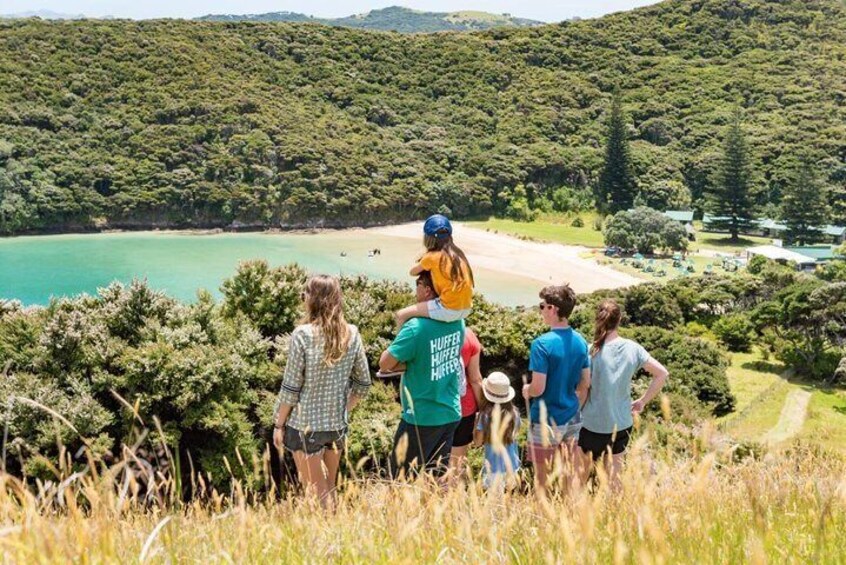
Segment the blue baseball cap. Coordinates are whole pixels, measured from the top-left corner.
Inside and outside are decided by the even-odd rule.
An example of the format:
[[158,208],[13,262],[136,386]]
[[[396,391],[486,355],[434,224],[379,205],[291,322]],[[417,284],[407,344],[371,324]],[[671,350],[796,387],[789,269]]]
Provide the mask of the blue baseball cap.
[[426,235],[442,238],[446,237],[452,234],[452,227],[450,221],[444,215],[436,214],[429,217],[424,224],[423,230]]

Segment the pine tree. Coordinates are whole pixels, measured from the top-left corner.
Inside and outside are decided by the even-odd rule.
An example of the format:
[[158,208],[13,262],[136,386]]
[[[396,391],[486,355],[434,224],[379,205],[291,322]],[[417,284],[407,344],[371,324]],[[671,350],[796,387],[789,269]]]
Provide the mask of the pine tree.
[[608,123],[605,160],[599,181],[597,198],[600,208],[612,213],[622,210],[628,210],[633,206],[636,193],[636,185],[632,170],[630,152],[626,130],[626,119],[622,106],[622,99],[619,91],[615,91],[612,98],[610,118]]
[[754,200],[751,188],[752,182],[751,173],[752,169],[750,152],[741,125],[741,115],[739,109],[734,112],[733,119],[726,136],[723,146],[723,153],[717,169],[715,181],[712,185],[708,195],[707,209],[714,218],[710,223],[715,229],[729,231],[732,241],[737,241],[740,233],[747,232],[754,226]]
[[802,159],[801,167],[795,181],[787,186],[782,198],[782,218],[787,227],[787,237],[789,241],[803,245],[823,240],[825,236],[821,229],[829,219],[828,197],[826,187],[820,180],[810,159]]

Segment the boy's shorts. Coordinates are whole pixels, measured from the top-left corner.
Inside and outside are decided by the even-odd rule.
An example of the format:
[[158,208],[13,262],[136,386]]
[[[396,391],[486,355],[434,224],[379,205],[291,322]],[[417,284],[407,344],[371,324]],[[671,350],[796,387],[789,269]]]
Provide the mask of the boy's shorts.
[[549,461],[564,443],[577,443],[582,425],[581,412],[577,413],[570,421],[563,425],[550,426],[546,424],[532,423],[527,440],[527,459],[531,461]]
[[471,310],[470,308],[459,310],[450,309],[445,307],[439,298],[436,298],[426,303],[428,312],[431,319],[443,322],[452,322],[464,319],[470,314]]

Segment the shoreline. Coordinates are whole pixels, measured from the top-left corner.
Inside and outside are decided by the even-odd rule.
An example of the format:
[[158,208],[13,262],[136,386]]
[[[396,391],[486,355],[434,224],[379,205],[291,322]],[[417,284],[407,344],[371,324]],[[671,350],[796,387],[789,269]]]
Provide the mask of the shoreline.
[[[569,283],[577,293],[588,293],[602,289],[612,289],[641,284],[643,280],[581,256],[589,247],[522,240],[510,235],[470,227],[457,220],[454,224],[456,242],[466,253],[473,267],[530,280],[542,285]],[[122,229],[100,230],[84,233],[79,232],[12,236],[2,237],[0,241],[28,237],[87,235],[148,234],[198,236],[232,234],[291,235],[313,235],[329,233],[365,235],[369,233],[378,236],[418,241],[422,252],[422,223],[417,221],[399,224],[365,227],[346,227],[278,228],[226,230],[221,228],[161,229],[148,229],[142,230]],[[412,256],[407,258],[409,269],[416,258]]]
[[[468,226],[457,220],[453,224],[456,244],[468,255],[471,265],[548,284],[568,283],[578,293],[589,293],[597,290],[621,288],[641,283],[645,281],[594,261],[580,256],[591,248],[577,245],[566,245],[558,243],[544,243],[520,239],[506,234],[496,233]],[[422,249],[422,224],[417,222],[365,229],[378,235],[419,240]],[[410,265],[414,258],[409,258]]]

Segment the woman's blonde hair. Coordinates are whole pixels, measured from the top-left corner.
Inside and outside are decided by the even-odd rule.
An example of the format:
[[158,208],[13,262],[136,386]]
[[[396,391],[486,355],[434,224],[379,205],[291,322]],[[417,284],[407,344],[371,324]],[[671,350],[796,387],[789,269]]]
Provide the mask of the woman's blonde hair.
[[[429,235],[424,235],[424,245],[427,251],[443,251],[439,266],[442,273],[447,274],[455,287],[468,281],[471,286],[475,286],[473,273],[466,256],[462,250],[455,244],[451,235],[440,237]],[[449,272],[446,271],[449,266]]]
[[315,275],[308,279],[305,288],[305,318],[302,323],[311,323],[323,339],[323,361],[327,366],[331,366],[338,362],[347,351],[350,339],[350,332],[344,317],[342,294],[339,281],[334,277],[326,275]]
[[596,355],[603,346],[608,334],[619,327],[622,317],[622,313],[618,304],[613,299],[606,299],[599,304],[595,320],[594,338],[591,349],[591,354]]

